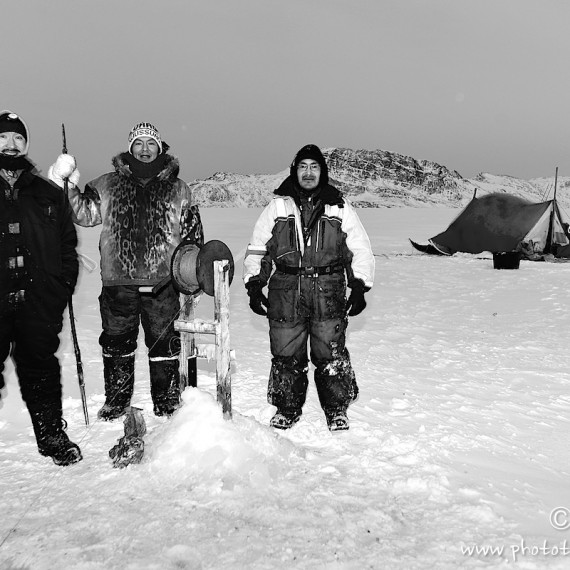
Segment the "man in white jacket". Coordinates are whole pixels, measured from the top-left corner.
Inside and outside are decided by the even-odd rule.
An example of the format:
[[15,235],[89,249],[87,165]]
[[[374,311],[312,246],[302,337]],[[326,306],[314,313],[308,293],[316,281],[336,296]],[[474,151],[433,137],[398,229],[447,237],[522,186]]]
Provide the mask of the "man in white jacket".
[[[306,145],[296,154],[290,169],[290,174],[275,192],[275,197],[258,218],[249,244],[244,262],[244,280],[250,300],[250,307],[255,313],[268,317],[272,362],[268,391],[268,402],[278,408],[270,424],[277,429],[289,429],[299,420],[306,397],[308,382],[308,341],[310,341],[310,358],[315,367],[315,381],[320,403],[331,431],[345,430],[349,428],[347,408],[357,398],[358,390],[348,351],[345,346],[345,333],[349,316],[359,315],[366,306],[364,294],[372,287],[375,263],[368,236],[353,207],[328,180],[328,168],[321,150],[316,145]],[[268,298],[261,290],[268,284]],[[346,299],[347,285],[352,291]]]

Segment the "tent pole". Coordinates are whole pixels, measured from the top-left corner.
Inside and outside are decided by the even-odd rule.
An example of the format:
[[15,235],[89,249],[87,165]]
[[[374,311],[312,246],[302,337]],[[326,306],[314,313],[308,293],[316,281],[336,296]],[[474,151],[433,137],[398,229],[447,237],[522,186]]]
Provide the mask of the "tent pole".
[[554,245],[554,223],[558,208],[557,209],[556,197],[557,187],[558,167],[556,167],[555,172],[555,176],[551,215],[547,238],[547,242],[545,245],[545,253],[553,253]]

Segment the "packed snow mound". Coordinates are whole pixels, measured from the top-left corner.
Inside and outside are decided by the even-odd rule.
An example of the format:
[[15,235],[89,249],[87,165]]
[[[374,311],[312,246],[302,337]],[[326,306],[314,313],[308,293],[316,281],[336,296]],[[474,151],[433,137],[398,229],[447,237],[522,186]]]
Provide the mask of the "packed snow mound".
[[149,440],[146,455],[149,467],[155,476],[174,481],[185,486],[193,487],[198,484],[219,487],[224,490],[233,489],[236,485],[260,488],[265,488],[279,476],[283,477],[283,467],[297,455],[297,450],[291,442],[278,436],[275,431],[249,418],[234,413],[232,422],[224,420],[221,408],[210,394],[194,388],[187,388],[183,394],[184,405],[175,413],[170,421],[157,428]]

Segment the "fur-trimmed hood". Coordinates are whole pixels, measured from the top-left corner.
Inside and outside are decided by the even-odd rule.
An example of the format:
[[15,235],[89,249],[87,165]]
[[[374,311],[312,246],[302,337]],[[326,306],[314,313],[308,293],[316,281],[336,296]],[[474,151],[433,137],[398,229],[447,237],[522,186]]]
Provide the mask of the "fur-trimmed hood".
[[[158,156],[156,160],[151,163],[144,163],[137,161],[130,153],[124,152],[113,157],[112,162],[114,168],[118,175],[125,177],[146,178],[156,178],[160,181],[169,179],[173,181],[177,179],[180,170],[180,166],[178,158],[170,154],[162,154]],[[139,163],[143,172],[139,173],[133,172],[133,166],[137,163]]]
[[[344,206],[344,202],[342,194],[338,189],[328,183],[318,191],[318,196],[324,205],[335,205],[342,208]],[[274,192],[275,195],[280,196],[288,196],[293,198],[298,205],[300,202],[300,195],[298,187],[294,182],[291,176],[288,176]]]

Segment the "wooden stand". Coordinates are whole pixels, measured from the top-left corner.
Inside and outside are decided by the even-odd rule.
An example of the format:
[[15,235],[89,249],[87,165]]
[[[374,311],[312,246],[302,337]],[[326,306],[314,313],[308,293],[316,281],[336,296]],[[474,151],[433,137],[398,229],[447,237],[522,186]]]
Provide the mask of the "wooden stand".
[[179,319],[174,322],[175,329],[180,331],[181,344],[180,359],[180,387],[181,393],[187,386],[197,387],[197,358],[195,341],[195,337],[193,333],[185,331],[178,327],[179,323],[185,323],[194,322],[194,310],[197,300],[191,295],[180,294],[180,298],[181,310]]
[[213,345],[196,343],[194,334],[215,334],[215,355],[216,365],[217,399],[222,408],[225,419],[231,419],[232,414],[231,405],[231,357],[229,327],[229,274],[230,264],[228,260],[214,262],[214,320],[210,321],[194,318],[194,301],[183,294],[182,310],[179,319],[174,322],[175,329],[181,332],[180,372],[182,389],[189,385],[194,387],[196,375],[189,367],[196,366],[196,357],[211,358],[212,354],[207,349]]

